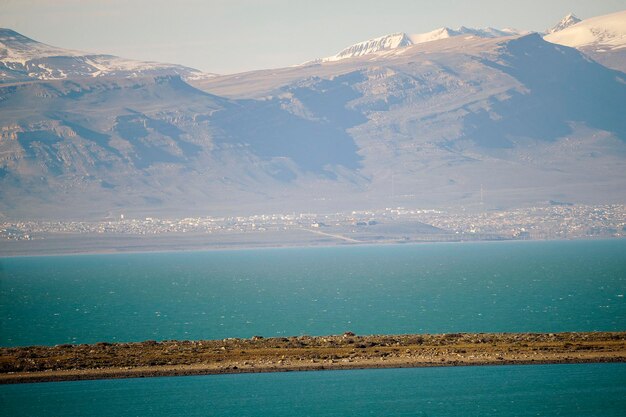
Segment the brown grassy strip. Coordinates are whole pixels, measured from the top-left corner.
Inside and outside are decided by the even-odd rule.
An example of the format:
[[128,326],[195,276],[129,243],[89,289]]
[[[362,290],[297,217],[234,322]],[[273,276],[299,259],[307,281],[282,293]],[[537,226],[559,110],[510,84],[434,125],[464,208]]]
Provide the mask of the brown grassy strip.
[[187,375],[295,371],[338,369],[521,364],[612,362],[626,362],[626,332],[560,333],[551,334],[541,333],[461,333],[437,335],[387,335],[357,336],[349,332],[336,336],[232,339],[199,341],[149,341],[138,343],[99,343],[91,345],[67,345],[0,348],[0,384],[95,379]]

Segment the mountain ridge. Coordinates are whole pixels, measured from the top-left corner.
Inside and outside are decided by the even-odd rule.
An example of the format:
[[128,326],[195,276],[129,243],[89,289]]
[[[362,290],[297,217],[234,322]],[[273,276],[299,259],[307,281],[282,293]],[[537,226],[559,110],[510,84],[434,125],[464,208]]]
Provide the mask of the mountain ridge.
[[113,55],[92,53],[55,47],[39,42],[10,29],[0,28],[0,83],[40,80],[67,79],[79,77],[97,77],[110,76],[139,77],[145,75],[179,75],[189,79],[200,79],[210,77],[215,74],[207,74],[195,69],[179,65],[136,60],[121,58]]
[[307,65],[320,63],[331,62],[373,54],[377,52],[386,51],[407,47],[414,45],[448,38],[456,36],[467,35],[489,38],[504,36],[510,36],[523,34],[524,32],[511,29],[497,29],[491,28],[475,29],[462,26],[457,29],[451,29],[447,27],[442,27],[425,33],[415,34],[409,34],[402,32],[398,32],[359,42],[349,46],[343,49],[335,55],[306,62],[300,65]]

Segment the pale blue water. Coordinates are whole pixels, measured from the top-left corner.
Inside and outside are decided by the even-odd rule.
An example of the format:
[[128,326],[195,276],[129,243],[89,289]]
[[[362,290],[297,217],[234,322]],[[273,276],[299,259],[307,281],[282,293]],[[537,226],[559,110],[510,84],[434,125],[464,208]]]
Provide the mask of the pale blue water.
[[309,334],[314,335],[336,334],[349,330],[358,334],[411,333],[626,330],[626,241],[512,242],[252,250],[203,252],[8,258],[0,259],[0,346],[19,345],[179,339],[214,339],[218,338]]
[[626,364],[592,364],[588,365],[555,365],[431,368],[232,375],[73,382],[0,386],[1,414],[8,416],[95,416],[313,416],[446,416],[450,417],[509,416],[624,417],[626,410]]

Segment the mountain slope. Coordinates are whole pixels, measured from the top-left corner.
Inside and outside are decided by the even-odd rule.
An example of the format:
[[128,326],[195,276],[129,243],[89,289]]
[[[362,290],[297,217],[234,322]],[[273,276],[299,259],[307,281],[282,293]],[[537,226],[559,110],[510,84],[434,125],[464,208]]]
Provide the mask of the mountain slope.
[[211,76],[197,70],[179,65],[175,65],[131,60],[109,55],[97,54],[65,49],[47,45],[29,38],[9,29],[0,29],[0,83],[16,82],[17,81],[67,79],[79,77],[100,77],[107,76],[136,77],[150,75],[179,75],[190,79]]
[[300,187],[311,179],[319,183],[329,182],[328,177],[339,178],[335,166],[342,165],[355,170],[360,164],[353,140],[342,129],[297,117],[281,108],[279,102],[230,101],[195,90],[176,76],[127,79],[111,78],[43,81],[0,87],[0,124],[3,128],[0,143],[0,211],[33,218],[92,217],[123,206],[125,213],[176,213],[201,214],[209,210],[226,213],[234,207],[244,210],[249,204],[258,207],[266,200],[293,188],[291,197],[303,192],[289,182],[298,177]]

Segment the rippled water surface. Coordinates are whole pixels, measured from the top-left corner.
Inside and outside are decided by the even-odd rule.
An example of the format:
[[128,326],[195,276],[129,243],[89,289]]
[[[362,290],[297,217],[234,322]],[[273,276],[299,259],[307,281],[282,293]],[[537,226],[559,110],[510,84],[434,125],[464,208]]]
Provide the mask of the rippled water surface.
[[626,240],[603,241],[514,242],[277,249],[199,252],[7,258],[0,259],[0,346],[19,345],[179,339],[209,339],[233,337],[336,334],[349,330],[358,334],[411,333],[626,330]]
[[510,416],[622,417],[626,408],[626,364],[587,364],[583,365],[554,365],[430,368],[231,375],[71,382],[0,386],[0,401],[4,416],[164,416],[368,416],[445,416],[449,417]]

